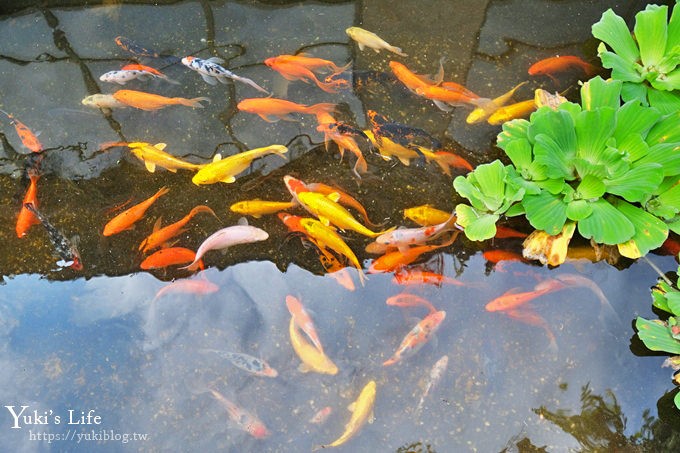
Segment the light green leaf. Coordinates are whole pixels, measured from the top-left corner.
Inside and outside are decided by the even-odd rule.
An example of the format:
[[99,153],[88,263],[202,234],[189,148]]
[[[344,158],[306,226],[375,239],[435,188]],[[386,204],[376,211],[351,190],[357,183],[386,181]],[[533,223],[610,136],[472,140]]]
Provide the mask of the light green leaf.
[[633,82],[638,85],[646,79],[640,74],[641,66],[633,61],[627,60],[615,53],[606,50],[605,44],[601,44],[598,48],[598,56],[600,57],[603,67],[611,69],[612,78],[626,82]]
[[[546,134],[540,134],[535,137],[534,154],[536,162],[544,166],[546,170],[546,176],[551,179],[573,179],[573,160],[575,156],[575,149],[566,149],[562,147],[550,136]],[[573,125],[571,130],[573,133]]]
[[680,69],[676,69],[666,74],[661,74],[656,78],[650,81],[652,87],[657,90],[672,91],[680,88]]
[[616,127],[613,134],[617,143],[617,147],[621,148],[621,142],[630,135],[634,134],[645,138],[651,128],[661,117],[661,113],[655,109],[644,106],[635,101],[629,101],[619,108],[616,115]]
[[680,109],[673,112],[668,114],[667,114],[654,125],[650,130],[646,138],[647,143],[651,145],[659,143],[669,143],[680,142],[680,127],[677,126],[680,124]]
[[[577,139],[577,156],[591,162],[598,162],[601,160],[600,156],[605,151],[605,146],[612,136],[616,126],[616,110],[608,107],[602,107],[595,110],[584,111],[576,118],[575,127]],[[619,95],[617,91],[617,100]]]
[[673,53],[677,53],[677,47],[680,46],[680,8],[676,9],[674,6],[668,25],[667,30],[667,40],[665,52],[666,55]]
[[645,206],[649,212],[659,217],[666,219],[671,219],[680,212],[680,184],[676,184],[656,197],[652,198]]
[[634,163],[635,166],[642,164],[653,163],[659,163],[662,167],[662,172],[664,176],[671,176],[680,174],[680,143],[662,143],[650,147],[647,154]]
[[584,178],[589,175],[602,179],[608,176],[608,169],[605,164],[600,162],[594,163],[581,158],[577,158],[572,161],[572,163],[575,169],[580,178]]
[[662,60],[665,51],[667,36],[667,6],[648,5],[646,9],[636,14],[636,23],[634,27],[634,34],[639,46],[640,56],[642,63],[646,70],[651,72],[656,70],[655,66]]
[[654,163],[643,163],[645,164],[636,165],[623,175],[617,178],[609,179],[604,180],[607,192],[613,194],[618,195],[631,202],[638,202],[644,199],[657,188],[663,179],[663,170],[660,164]]
[[466,237],[471,240],[479,241],[489,239],[495,236],[496,232],[496,228],[495,224],[499,217],[498,215],[486,213],[480,213],[469,206],[462,204],[456,206],[457,223],[463,227]]
[[678,217],[677,217],[673,220],[667,222],[667,224],[670,230],[677,234],[680,234],[680,216]]
[[617,148],[625,154],[621,157],[630,162],[635,162],[648,154],[649,147],[642,137],[639,133],[632,133],[617,141]]
[[604,195],[606,187],[602,180],[596,177],[591,175],[587,175],[582,179],[577,188],[576,198],[578,198],[586,200],[598,198],[602,197]]
[[474,181],[473,174],[475,172],[472,172],[466,176],[457,176],[454,180],[453,186],[457,193],[463,197],[467,198],[476,209],[482,210],[486,210],[486,206],[484,202],[485,197],[480,190],[472,181]]
[[598,76],[584,83],[581,89],[581,104],[584,110],[594,110],[600,107],[610,107],[613,109],[618,109],[620,105],[620,96],[622,85],[622,80],[610,79],[606,81]]
[[663,91],[652,89],[648,89],[648,99],[651,106],[659,110],[663,114],[671,114],[680,110],[680,94],[676,91]]
[[644,106],[649,106],[647,97],[647,93],[648,89],[646,85],[641,83],[636,83],[624,81],[621,92],[621,97],[624,102],[636,101],[639,102]]
[[535,229],[545,231],[550,235],[558,234],[562,229],[567,218],[566,213],[567,206],[559,196],[553,195],[548,192],[542,192],[537,195],[526,195],[521,202],[526,212],[526,216],[530,223]]
[[505,183],[506,171],[504,166],[498,159],[490,163],[477,166],[474,171],[474,176],[481,191],[486,197],[484,200],[488,210],[493,211],[499,208],[504,197],[505,189]]
[[529,122],[525,119],[516,119],[510,121],[504,122],[502,126],[502,132],[497,137],[497,146],[504,150],[508,143],[518,139],[527,139],[527,129]]
[[596,38],[608,44],[616,54],[629,61],[637,61],[640,55],[639,50],[623,18],[615,14],[612,9],[607,9],[603,14],[600,20],[592,26],[592,35]]
[[639,337],[648,349],[655,351],[661,351],[673,354],[680,354],[680,341],[674,339],[671,335],[667,327],[659,321],[652,321],[637,317],[635,325]]
[[669,308],[673,314],[680,314],[680,292],[673,291],[666,294],[667,303]]
[[506,153],[516,168],[520,170],[529,167],[532,161],[532,150],[531,145],[527,139],[521,138],[508,143],[504,149]]
[[455,209],[457,218],[457,222],[461,227],[465,228],[471,223],[478,218],[480,214],[475,209],[470,206],[463,204],[458,204]]
[[629,240],[635,234],[635,228],[625,215],[618,210],[607,201],[602,198],[590,204],[593,210],[590,216],[578,222],[578,229],[581,236],[587,239],[593,239],[596,243],[615,245]]
[[613,205],[630,220],[636,230],[627,247],[618,247],[622,255],[632,259],[636,259],[661,246],[668,236],[668,227],[664,222],[651,214],[641,209],[622,200],[618,199],[612,201]]
[[527,135],[531,143],[534,142],[537,135],[548,135],[564,153],[573,152],[576,146],[576,135],[574,129],[574,123],[570,113],[562,109],[554,110],[549,107],[545,106],[532,113],[531,122],[527,129]]
[[565,186],[569,187],[568,186],[563,179],[544,179],[546,180],[537,181],[536,183],[540,188],[545,190],[552,194],[558,194],[562,192]]
[[567,204],[567,208],[566,213],[567,217],[571,220],[578,221],[583,219],[589,216],[592,212],[592,208],[586,200],[578,199],[580,200],[574,200]]

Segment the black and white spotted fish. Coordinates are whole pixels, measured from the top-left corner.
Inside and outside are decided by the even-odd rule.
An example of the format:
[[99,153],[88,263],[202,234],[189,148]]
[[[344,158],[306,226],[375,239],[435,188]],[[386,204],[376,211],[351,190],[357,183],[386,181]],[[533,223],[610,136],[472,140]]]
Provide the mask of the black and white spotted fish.
[[191,56],[187,56],[181,60],[184,65],[199,73],[205,82],[211,85],[215,85],[219,82],[225,84],[227,83],[227,78],[244,83],[264,93],[270,94],[269,92],[250,79],[239,76],[221,66],[220,63],[224,63],[224,60],[218,57],[213,57],[206,60]]
[[40,221],[47,231],[50,239],[55,249],[61,260],[56,263],[61,267],[69,267],[75,270],[83,270],[83,265],[79,253],[74,243],[68,239],[56,228],[52,225],[44,215],[40,213],[32,203],[25,203],[24,207],[30,211]]
[[273,378],[278,376],[278,372],[274,369],[270,367],[268,363],[258,358],[246,354],[215,350],[213,349],[202,349],[201,352],[206,352],[215,353],[228,360],[235,366],[245,371],[258,376],[269,377]]

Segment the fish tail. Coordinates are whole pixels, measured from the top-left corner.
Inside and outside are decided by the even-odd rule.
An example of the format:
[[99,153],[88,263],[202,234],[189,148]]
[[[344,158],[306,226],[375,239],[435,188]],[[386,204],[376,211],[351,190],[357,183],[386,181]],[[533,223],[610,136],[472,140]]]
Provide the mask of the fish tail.
[[353,168],[353,171],[355,175],[359,178],[361,178],[361,174],[364,174],[368,172],[368,169],[367,162],[361,153],[357,155],[357,160]]
[[217,219],[219,220],[219,218],[214,212],[211,208],[205,205],[200,205],[195,207],[190,211],[189,216],[193,217],[199,213],[208,213],[212,215]]
[[390,46],[388,49],[396,54],[401,56],[403,57],[407,57],[408,55],[404,53],[403,52],[401,48],[394,46]]
[[341,67],[335,66],[334,65],[332,77],[346,71],[352,66],[353,62],[354,61],[350,61],[345,65]]
[[433,158],[440,167],[445,174],[451,176],[450,167],[461,168],[471,171],[474,170],[472,166],[468,161],[461,157],[453,153],[440,151],[433,154]]
[[204,107],[201,103],[201,101],[206,101],[204,102],[210,103],[211,102],[210,98],[206,97],[199,97],[190,99],[182,98],[181,98],[177,97],[179,98],[174,98],[179,104],[195,108],[204,108]]
[[313,114],[318,116],[320,114],[330,114],[334,112],[336,108],[336,104],[330,103],[319,103],[305,108],[303,113]]
[[162,186],[154,196],[155,197],[157,198],[168,193],[170,189],[165,186]]

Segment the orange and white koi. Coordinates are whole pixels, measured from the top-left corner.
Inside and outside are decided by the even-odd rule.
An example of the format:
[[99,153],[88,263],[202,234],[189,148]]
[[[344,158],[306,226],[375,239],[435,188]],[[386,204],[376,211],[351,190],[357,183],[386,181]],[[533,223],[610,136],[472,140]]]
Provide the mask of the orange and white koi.
[[428,204],[422,205],[404,209],[403,212],[404,217],[422,226],[429,226],[443,223],[449,219],[451,213],[435,208]]
[[356,435],[367,421],[370,423],[373,421],[373,410],[376,394],[376,385],[375,381],[371,380],[364,386],[357,399],[347,408],[353,413],[349,421],[346,425],[343,434],[337,439],[330,444],[314,447],[312,451],[331,447],[335,447],[343,444]]
[[227,79],[231,79],[248,85],[265,94],[269,94],[268,91],[249,78],[239,76],[220,65],[225,61],[218,57],[213,57],[206,60],[191,56],[188,56],[181,59],[182,64],[195,71],[200,75],[205,82],[211,85],[215,85],[219,82],[223,84],[227,84]]
[[269,436],[269,432],[265,425],[257,416],[229,400],[220,393],[213,389],[209,389],[214,398],[222,404],[226,409],[230,419],[239,429],[246,432],[253,437],[258,439],[262,439]]
[[270,145],[268,146],[254,149],[235,154],[222,159],[220,154],[216,154],[214,161],[205,165],[193,176],[192,181],[195,185],[210,184],[220,182],[227,183],[231,183],[235,182],[237,176],[248,168],[255,159],[271,154],[276,154],[285,160],[286,158],[284,154],[288,152],[288,147],[281,145]]
[[259,228],[248,225],[234,225],[218,230],[202,242],[197,251],[193,263],[180,269],[192,269],[195,264],[202,258],[205,253],[211,250],[224,250],[234,245],[251,243],[266,240],[269,236],[267,232]]
[[169,188],[163,187],[157,191],[158,192],[144,201],[124,211],[116,216],[107,223],[104,228],[103,233],[104,236],[110,236],[132,228],[135,223],[142,218],[149,207],[161,196],[169,192]]
[[439,382],[443,376],[447,368],[449,359],[447,355],[444,355],[435,363],[430,371],[428,380],[426,384],[425,389],[413,413],[417,416],[421,413],[425,400],[431,391]]
[[131,142],[126,144],[130,149],[131,153],[144,163],[145,167],[149,172],[154,173],[157,166],[164,168],[174,173],[179,169],[184,169],[194,171],[198,171],[207,164],[196,164],[184,161],[164,151],[167,145],[164,143],[158,143],[154,145],[144,142]]
[[[194,251],[183,247],[167,247],[159,250],[150,255],[142,261],[139,268],[146,270],[163,268],[174,265],[178,265],[193,262],[196,255]],[[199,260],[196,264],[196,268],[205,269],[202,260]]]
[[257,199],[246,200],[235,203],[230,206],[230,211],[243,215],[249,215],[255,218],[259,218],[263,215],[272,214],[288,209],[297,205],[297,203],[291,201],[289,202],[269,201]]
[[206,97],[198,97],[190,99],[179,97],[167,97],[151,93],[133,90],[120,89],[111,95],[118,102],[128,106],[148,111],[153,111],[173,105],[181,105],[196,108],[203,108],[205,107],[200,103],[204,101],[209,103],[210,99]]
[[492,125],[500,125],[513,119],[522,118],[528,115],[537,108],[534,99],[530,99],[498,108],[495,112],[488,117],[487,122]]
[[413,355],[421,349],[433,335],[437,330],[446,316],[446,311],[436,311],[428,315],[415,326],[411,330],[405,337],[391,358],[384,362],[382,366],[388,366],[400,362],[400,361]]
[[302,362],[299,368],[300,372],[306,373],[311,371],[324,374],[334,375],[338,373],[338,368],[327,355],[308,342],[301,334],[297,325],[292,316],[289,323],[289,332],[291,343],[295,352]]
[[403,53],[401,48],[391,45],[374,33],[358,27],[354,26],[346,29],[346,34],[357,43],[360,50],[364,50],[365,47],[372,48],[377,54],[382,49],[387,50],[403,57],[407,57],[407,54]]
[[161,219],[159,218],[154,226],[153,232],[143,240],[139,247],[143,254],[144,253],[159,247],[166,243],[173,238],[185,231],[184,226],[196,215],[200,213],[208,213],[218,218],[214,212],[210,207],[203,205],[198,205],[191,210],[188,214],[178,221],[162,228],[160,226]]
[[291,295],[287,295],[285,301],[288,309],[296,324],[309,338],[317,349],[321,352],[323,352],[323,347],[322,345],[314,324],[309,314],[305,309],[300,300]]
[[529,75],[535,76],[538,75],[545,75],[549,77],[554,81],[557,82],[553,75],[555,73],[564,71],[574,67],[580,68],[589,78],[596,74],[599,70],[596,66],[586,62],[582,59],[576,56],[569,55],[559,56],[549,57],[532,64],[528,70]]
[[18,238],[21,238],[25,236],[32,225],[41,223],[40,221],[26,206],[27,202],[37,209],[38,205],[37,195],[38,195],[37,183],[41,175],[32,171],[29,175],[30,183],[28,188],[24,196],[20,210],[17,219],[15,230]]
[[106,72],[99,77],[99,80],[103,82],[114,83],[121,85],[125,85],[129,81],[137,79],[141,81],[145,81],[156,77],[163,78],[169,81],[170,80],[166,76],[160,77],[153,73],[146,70],[123,68],[123,69]]
[[21,122],[12,115],[8,113],[1,109],[0,112],[7,116],[10,121],[10,124],[13,125],[23,145],[34,153],[38,153],[43,151],[43,146],[36,136],[25,124]]
[[348,82],[343,79],[330,79],[324,82],[320,81],[312,71],[306,67],[293,63],[277,60],[276,57],[265,59],[264,64],[276,71],[287,80],[292,81],[300,80],[306,83],[315,83],[319,88],[328,93],[337,93],[339,89],[348,87]]
[[281,119],[291,121],[296,121],[290,114],[292,113],[311,114],[315,115],[321,112],[332,113],[335,109],[337,105],[329,103],[320,103],[309,106],[296,103],[282,99],[272,98],[251,98],[244,99],[237,104],[237,108],[241,111],[256,114],[264,120],[268,122],[275,122]]
[[553,279],[549,279],[541,282],[534,287],[534,290],[525,292],[519,292],[517,288],[510,289],[500,296],[486,304],[485,309],[490,312],[499,311],[507,311],[514,310],[532,300],[545,294],[562,289],[567,286],[563,283]]
[[386,304],[391,306],[406,307],[415,307],[422,306],[428,309],[429,313],[433,313],[437,311],[430,301],[419,296],[413,294],[407,293],[402,293],[392,296],[386,299]]
[[376,242],[382,244],[401,248],[405,250],[405,247],[416,244],[421,244],[434,239],[449,231],[461,228],[456,225],[457,218],[454,211],[445,222],[439,224],[416,228],[402,228],[387,232],[380,235],[376,238]]

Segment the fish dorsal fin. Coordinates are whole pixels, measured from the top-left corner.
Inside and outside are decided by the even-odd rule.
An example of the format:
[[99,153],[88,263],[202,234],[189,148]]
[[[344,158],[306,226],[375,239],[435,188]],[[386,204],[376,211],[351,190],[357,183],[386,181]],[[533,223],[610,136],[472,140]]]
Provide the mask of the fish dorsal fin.
[[154,173],[155,171],[156,166],[153,162],[147,161],[145,159],[144,164],[146,168],[149,172]]
[[222,159],[222,157],[220,153],[216,153],[213,157],[212,161],[215,162],[221,161]]
[[166,148],[167,144],[165,143],[158,143],[154,145],[154,147],[162,151]]
[[228,176],[226,176],[219,180],[226,183],[231,183],[235,182],[236,178],[232,175]]
[[205,60],[206,61],[217,64],[222,64],[226,61],[225,60],[219,57],[212,57]]
[[503,296],[510,295],[520,293],[522,288],[520,287],[513,287],[501,295]]
[[156,232],[161,229],[162,216],[159,216],[155,222],[153,226],[153,232]]
[[375,421],[375,418],[374,413],[372,410],[371,412],[368,419],[368,423],[371,424]]
[[337,203],[340,200],[341,196],[338,192],[333,192],[329,194],[326,197],[333,201]]
[[246,217],[240,217],[237,222],[238,225],[242,225],[243,226],[248,225],[248,221]]
[[330,221],[327,217],[323,216],[319,216],[319,220],[323,225],[328,226],[330,225]]
[[311,368],[307,365],[305,363],[301,363],[298,367],[298,371],[299,371],[302,373],[307,373],[311,371]]
[[356,402],[351,402],[347,408],[350,412],[354,412],[356,407]]

